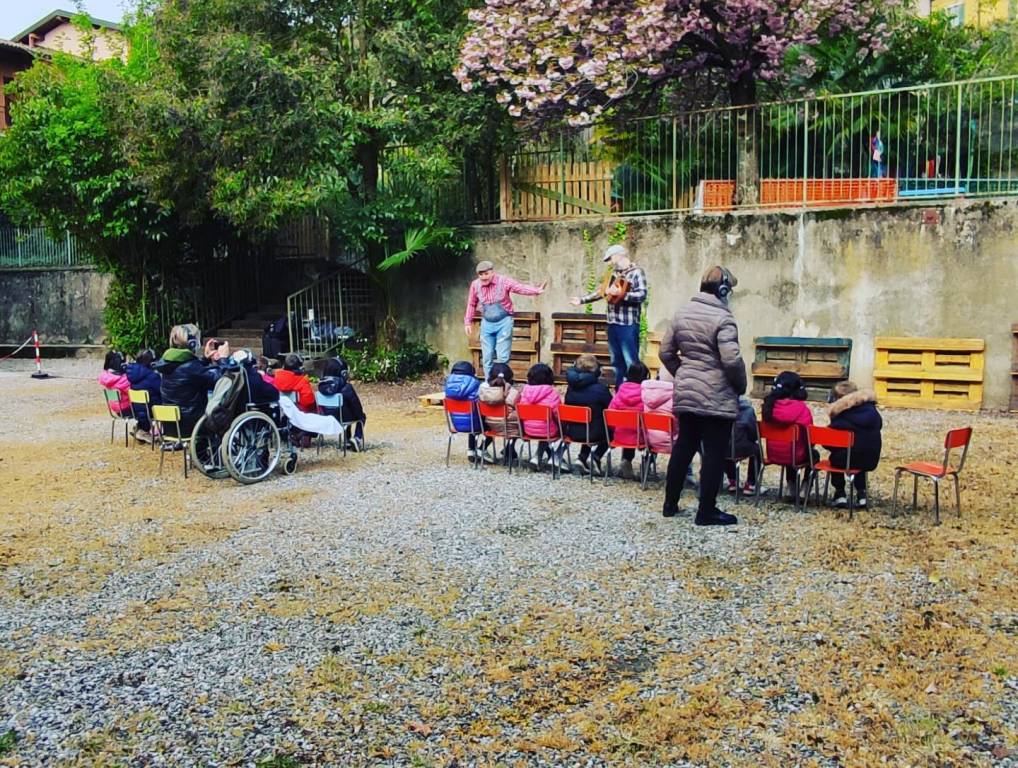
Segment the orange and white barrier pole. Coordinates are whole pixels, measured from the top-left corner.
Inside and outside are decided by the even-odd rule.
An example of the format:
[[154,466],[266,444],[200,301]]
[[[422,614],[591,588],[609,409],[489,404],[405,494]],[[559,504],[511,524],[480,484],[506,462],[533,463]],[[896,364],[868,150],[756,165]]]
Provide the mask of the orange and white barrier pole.
[[30,376],[34,379],[42,379],[49,378],[48,374],[43,373],[41,363],[41,356],[39,338],[37,330],[33,330],[33,337],[35,356],[36,370],[37,371]]

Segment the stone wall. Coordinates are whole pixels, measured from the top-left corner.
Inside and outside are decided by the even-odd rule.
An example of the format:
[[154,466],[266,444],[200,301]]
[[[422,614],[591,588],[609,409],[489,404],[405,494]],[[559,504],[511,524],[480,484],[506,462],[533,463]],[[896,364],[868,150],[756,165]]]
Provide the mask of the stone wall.
[[36,328],[43,343],[101,343],[105,336],[102,320],[102,314],[110,278],[91,269],[66,268],[31,270],[0,270],[0,341],[8,343],[20,343]]
[[[723,263],[739,278],[733,301],[747,364],[753,357],[752,337],[768,335],[841,336],[853,338],[852,378],[868,387],[872,382],[874,338],[883,335],[983,338],[987,346],[984,408],[1006,407],[1010,390],[1011,324],[1018,321],[1017,201],[975,201],[936,207],[887,207],[788,214],[690,215],[629,218],[627,242],[636,261],[646,268],[651,291],[647,317],[652,330],[662,330],[673,312],[697,290],[700,273],[711,264]],[[544,317],[542,359],[550,360],[551,312],[570,310],[567,297],[582,292],[591,270],[584,260],[583,229],[593,232],[600,251],[617,219],[593,221],[493,225],[473,228],[474,253],[455,263],[420,263],[401,274],[400,322],[454,360],[468,355],[462,318],[473,262],[486,258],[496,263],[498,270],[530,282],[550,281],[546,294],[535,299],[520,297],[516,307],[540,311]]]

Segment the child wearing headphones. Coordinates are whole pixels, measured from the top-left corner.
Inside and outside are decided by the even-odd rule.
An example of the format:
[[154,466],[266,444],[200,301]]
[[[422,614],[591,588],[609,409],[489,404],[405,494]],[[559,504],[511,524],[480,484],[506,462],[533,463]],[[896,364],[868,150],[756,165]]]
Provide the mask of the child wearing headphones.
[[810,448],[806,427],[813,424],[812,412],[806,404],[808,393],[799,375],[791,371],[783,371],[775,379],[771,390],[764,398],[762,409],[762,418],[764,422],[784,427],[794,425],[798,428],[794,457],[791,442],[768,440],[767,451],[770,461],[786,466],[786,476],[791,489],[795,488],[794,483],[797,471],[792,468],[793,463],[801,468],[805,465],[803,480],[799,487],[803,494],[809,487],[811,472],[809,456],[811,451],[815,463],[819,458],[819,452]]
[[297,397],[297,405],[302,412],[316,413],[316,403],[313,389],[309,379],[303,370],[304,362],[300,355],[291,352],[285,357],[283,368],[277,372],[273,378],[274,386],[282,393],[295,393]]

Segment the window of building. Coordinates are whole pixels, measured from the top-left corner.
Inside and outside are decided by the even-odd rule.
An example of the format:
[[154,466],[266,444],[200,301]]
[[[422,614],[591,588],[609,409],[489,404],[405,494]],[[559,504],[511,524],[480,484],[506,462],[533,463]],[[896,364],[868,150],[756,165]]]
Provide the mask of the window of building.
[[952,26],[962,26],[964,23],[965,8],[963,3],[956,3],[945,8],[945,11],[950,18]]

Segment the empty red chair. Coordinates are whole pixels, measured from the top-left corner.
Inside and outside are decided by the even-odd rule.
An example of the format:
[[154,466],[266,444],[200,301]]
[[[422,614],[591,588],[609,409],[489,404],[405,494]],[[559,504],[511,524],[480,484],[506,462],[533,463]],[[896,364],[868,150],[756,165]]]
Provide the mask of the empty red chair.
[[[810,486],[815,487],[816,494],[819,498],[819,472],[825,472],[825,480],[823,502],[827,502],[831,473],[845,474],[848,496],[849,519],[852,519],[854,511],[854,488],[853,479],[861,470],[851,469],[851,451],[855,441],[855,435],[852,431],[810,425],[806,427],[810,446],[819,445],[829,448],[846,449],[846,469],[832,465],[829,459],[813,461],[813,451],[809,451],[813,471]],[[809,486],[803,501],[804,511],[808,504],[809,496]]]
[[[545,443],[558,439],[562,432],[557,410],[548,405],[532,404],[516,404],[516,416],[519,421],[520,440],[527,444],[528,452],[528,458],[532,459],[533,455],[532,442]],[[528,422],[536,422],[544,425],[544,435],[529,434],[524,425]],[[553,477],[557,478],[559,474],[558,462],[552,459]],[[540,467],[541,455],[539,450],[538,455],[538,467]],[[553,435],[550,439],[547,435]],[[553,432],[553,427],[557,430]]]
[[[476,416],[476,401],[458,400],[445,397],[443,403],[449,433],[446,462],[447,466],[449,466],[453,436],[460,435],[476,436],[482,433],[479,429],[466,431],[457,430],[453,422],[453,415],[465,415],[472,418],[470,423],[474,423],[474,416]],[[476,463],[481,464],[480,458]]]
[[[918,478],[923,477],[928,478],[933,482],[935,523],[940,524],[939,505],[939,483],[947,477],[953,478],[955,491],[957,515],[961,517],[960,500],[959,475],[964,465],[973,431],[971,427],[950,430],[946,435],[944,444],[945,450],[942,462],[928,461],[920,461],[896,467],[892,513],[896,514],[898,486],[901,473],[906,472],[913,476],[913,498],[912,502],[913,512],[917,507]],[[960,457],[956,467],[951,464],[952,452],[960,449]]]
[[646,454],[642,468],[642,488],[646,490],[646,484],[649,473],[651,455],[671,455],[674,449],[677,435],[677,420],[673,414],[669,413],[643,412],[642,421],[645,435],[650,432],[663,433],[666,437],[666,446],[661,446],[659,439],[647,440],[646,449]]
[[[643,412],[631,410],[606,409],[603,413],[606,433],[609,437],[609,451],[607,455],[607,466],[604,480],[606,485],[611,472],[611,448],[631,449],[637,452],[646,450],[646,438],[643,426]],[[619,429],[634,435],[634,439],[617,439],[614,432]],[[644,470],[641,466],[641,475]]]
[[[794,507],[798,510],[800,490],[799,471],[810,467],[809,458],[805,461],[801,462],[794,460],[798,453],[798,445],[805,439],[799,425],[780,426],[760,420],[758,424],[758,431],[763,448],[762,459],[758,476],[756,480],[756,503],[759,504],[761,483],[765,468],[769,466],[777,466],[781,468],[778,490],[778,499],[782,497],[785,469],[792,469],[794,473],[793,501]],[[791,444],[791,451],[792,463],[784,463],[773,460],[770,454],[769,444],[771,440]]]

